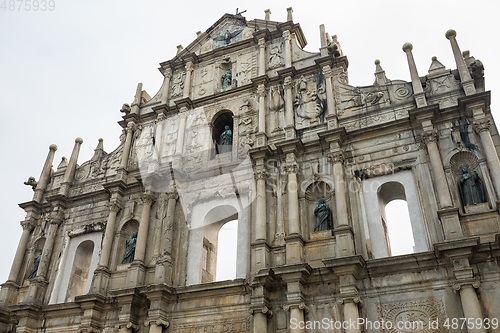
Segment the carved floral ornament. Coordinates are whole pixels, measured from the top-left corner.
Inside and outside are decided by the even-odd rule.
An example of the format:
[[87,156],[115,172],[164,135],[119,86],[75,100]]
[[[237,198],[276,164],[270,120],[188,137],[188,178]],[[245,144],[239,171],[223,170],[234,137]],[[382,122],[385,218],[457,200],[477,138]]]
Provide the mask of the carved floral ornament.
[[432,142],[437,142],[438,138],[438,131],[435,129],[431,130],[425,131],[420,134],[421,139],[424,144],[427,145]]
[[491,125],[491,120],[489,119],[482,119],[480,120],[475,120],[473,124],[473,126],[474,130],[478,133],[485,131],[490,131]]
[[449,332],[448,328],[440,326],[436,330],[430,326],[430,322],[438,320],[439,323],[444,323],[447,317],[444,308],[444,304],[442,300],[437,300],[430,298],[432,299],[415,300],[404,302],[399,302],[380,304],[378,306],[379,321],[391,322],[392,325],[390,329],[382,329],[381,332],[392,333],[405,333],[410,332],[406,329],[398,329],[398,323],[403,322],[423,322],[422,327],[417,330],[420,333],[442,333]]
[[339,151],[337,152],[331,152],[327,154],[328,160],[329,158],[330,163],[334,164],[337,163],[344,163],[345,159],[343,152]]
[[296,174],[298,173],[298,168],[299,168],[297,163],[293,162],[288,162],[290,163],[284,163],[283,167],[286,173],[289,174],[293,173]]

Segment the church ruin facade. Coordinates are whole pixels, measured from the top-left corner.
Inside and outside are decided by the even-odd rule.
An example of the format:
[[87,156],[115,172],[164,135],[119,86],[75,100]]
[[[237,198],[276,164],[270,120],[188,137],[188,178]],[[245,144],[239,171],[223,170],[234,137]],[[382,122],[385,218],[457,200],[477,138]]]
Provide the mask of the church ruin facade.
[[[448,69],[434,57],[425,76],[418,75],[409,42],[403,46],[412,82],[388,79],[379,61],[375,61],[375,83],[367,87],[349,86],[348,62],[337,39],[320,26],[321,47],[318,53],[305,52],[306,38],[289,9],[287,22],[273,22],[269,17],[248,21],[240,14],[226,14],[184,49],[179,45],[176,57],[159,65],[165,81],[153,98],[139,84],[133,103],[122,107],[120,146],[108,154],[101,139],[91,160],[76,164],[83,139],[77,138],[69,161],[64,158],[55,170],[51,169],[57,147],[51,144],[40,178],[27,180],[34,190],[33,199],[20,205],[26,212],[21,239],[7,281],[0,286],[0,332],[164,333],[172,332],[497,332],[500,313],[500,278],[497,257],[500,253],[500,185],[499,136],[490,111],[490,92],[485,90],[482,64],[467,52],[461,52],[453,29],[445,33],[456,61],[456,69]],[[399,255],[392,254],[385,207],[394,200],[407,201],[413,245],[411,253]],[[232,220],[237,225],[235,279],[219,280],[217,268],[220,229]],[[474,324],[454,326],[453,318],[473,318]],[[423,329],[405,327],[422,323]]]

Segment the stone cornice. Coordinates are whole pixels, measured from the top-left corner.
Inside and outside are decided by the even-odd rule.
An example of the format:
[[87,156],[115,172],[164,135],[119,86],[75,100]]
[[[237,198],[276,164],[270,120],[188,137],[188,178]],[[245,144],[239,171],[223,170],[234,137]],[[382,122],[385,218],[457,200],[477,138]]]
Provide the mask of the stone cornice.
[[478,93],[468,96],[458,98],[458,105],[460,113],[465,113],[467,117],[473,117],[473,110],[474,106],[477,106],[482,104],[483,108],[483,112],[488,113],[490,112],[491,96],[491,91],[485,91],[487,92]]

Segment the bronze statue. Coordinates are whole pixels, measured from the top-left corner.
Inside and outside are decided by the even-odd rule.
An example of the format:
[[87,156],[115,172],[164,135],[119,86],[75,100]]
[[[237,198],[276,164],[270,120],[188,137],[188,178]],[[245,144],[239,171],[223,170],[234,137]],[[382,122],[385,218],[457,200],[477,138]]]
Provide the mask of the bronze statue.
[[232,75],[230,70],[228,69],[225,75],[224,73],[221,78],[222,86],[223,90],[224,89],[230,86],[232,81]]
[[468,171],[467,167],[462,167],[462,175],[460,178],[458,183],[463,205],[466,206],[474,205],[485,202],[485,197],[482,182],[478,175],[476,170],[474,170],[474,174],[472,174]]
[[42,250],[38,256],[36,256],[34,261],[33,266],[27,279],[30,280],[36,277],[40,262],[43,250]]
[[333,229],[332,224],[332,217],[331,210],[328,205],[324,203],[324,198],[319,198],[319,201],[317,206],[314,211],[314,213],[316,217],[316,222],[314,230],[314,232],[320,231],[331,230]]
[[135,251],[137,239],[137,233],[133,232],[131,237],[130,240],[126,240],[126,246],[125,251],[121,264],[133,263],[134,259]]
[[231,151],[232,141],[232,131],[231,131],[229,126],[227,124],[225,127],[225,131],[221,134],[220,139],[220,153],[225,153]]

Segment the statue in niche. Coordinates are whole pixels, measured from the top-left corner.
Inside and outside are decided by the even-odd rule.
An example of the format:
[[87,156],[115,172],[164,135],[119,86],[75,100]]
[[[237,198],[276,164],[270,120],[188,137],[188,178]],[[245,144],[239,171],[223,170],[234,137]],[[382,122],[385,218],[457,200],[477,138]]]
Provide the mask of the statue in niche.
[[227,87],[231,86],[232,78],[231,70],[229,68],[226,73],[227,74],[223,74],[221,78],[222,88],[222,89],[226,89]]
[[474,170],[474,174],[471,174],[468,170],[468,168],[464,166],[462,169],[462,175],[459,180],[458,184],[460,193],[462,200],[464,206],[474,205],[485,202],[485,197],[482,182],[478,175],[476,170]]
[[220,139],[220,154],[225,153],[231,151],[232,141],[232,131],[231,131],[229,126],[227,124],[225,127],[225,131],[221,134]]
[[36,277],[39,266],[41,260],[43,249],[38,256],[36,256],[34,261],[33,266],[27,279],[30,280],[35,278]]
[[280,67],[284,65],[282,53],[282,47],[281,43],[277,45],[276,44],[272,46],[270,51],[269,68],[272,69]]
[[134,262],[135,251],[137,240],[137,233],[133,232],[131,237],[130,240],[126,240],[126,246],[125,251],[121,264],[125,264]]
[[316,217],[316,223],[314,228],[314,232],[329,230],[333,230],[332,223],[332,217],[331,210],[328,205],[324,203],[324,198],[319,198],[317,207],[315,208],[314,213]]

